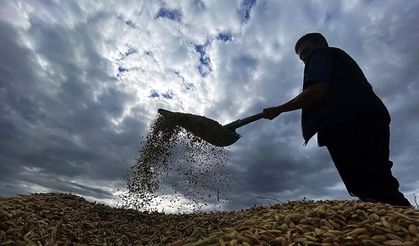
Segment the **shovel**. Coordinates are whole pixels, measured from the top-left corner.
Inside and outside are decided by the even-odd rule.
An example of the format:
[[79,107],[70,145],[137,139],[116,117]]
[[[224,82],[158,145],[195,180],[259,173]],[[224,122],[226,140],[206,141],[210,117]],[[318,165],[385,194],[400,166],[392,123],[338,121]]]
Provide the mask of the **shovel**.
[[237,132],[236,134],[236,129],[240,127],[248,124],[255,121],[263,118],[263,113],[256,114],[243,119],[240,119],[224,125],[219,124],[217,121],[201,116],[191,114],[176,112],[172,112],[161,108],[157,110],[165,119],[171,121],[175,124],[184,128],[195,136],[199,137],[209,143],[213,145],[221,147],[228,146],[236,142],[241,136]]

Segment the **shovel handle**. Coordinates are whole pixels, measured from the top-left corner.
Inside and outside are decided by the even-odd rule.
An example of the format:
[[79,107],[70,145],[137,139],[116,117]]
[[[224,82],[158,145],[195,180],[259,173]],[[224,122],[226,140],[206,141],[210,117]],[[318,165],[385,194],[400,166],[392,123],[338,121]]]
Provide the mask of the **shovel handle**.
[[240,119],[227,124],[222,127],[224,127],[232,131],[240,127],[248,124],[258,120],[264,118],[264,114],[263,113],[259,113],[245,118],[244,119]]

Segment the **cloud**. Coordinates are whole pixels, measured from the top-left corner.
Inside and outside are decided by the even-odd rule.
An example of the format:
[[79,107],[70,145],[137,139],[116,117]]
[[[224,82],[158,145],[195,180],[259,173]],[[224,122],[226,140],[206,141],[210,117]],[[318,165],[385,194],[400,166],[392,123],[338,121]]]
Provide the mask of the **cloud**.
[[[124,171],[121,166],[127,167],[131,158],[135,156],[138,137],[125,131],[140,131],[145,126],[138,120],[130,125],[124,125],[129,118],[124,118],[118,130],[113,121],[123,114],[124,106],[130,99],[130,95],[110,85],[116,81],[109,72],[109,63],[96,52],[89,27],[83,26],[73,29],[64,30],[58,25],[52,25],[37,17],[32,17],[30,21],[31,25],[23,34],[2,22],[0,27],[5,46],[0,51],[9,58],[2,62],[2,91],[1,104],[3,132],[1,143],[9,148],[1,148],[6,165],[13,165],[15,171],[6,179],[10,182],[29,182],[61,191],[67,191],[55,183],[40,182],[44,179],[27,179],[20,174],[25,167],[37,168],[46,174],[45,178],[54,175],[59,181],[81,176],[99,180],[120,178]],[[119,146],[117,142],[131,142],[131,150],[125,146]],[[94,192],[82,188],[87,194]],[[22,43],[24,39],[29,40],[27,45]]]

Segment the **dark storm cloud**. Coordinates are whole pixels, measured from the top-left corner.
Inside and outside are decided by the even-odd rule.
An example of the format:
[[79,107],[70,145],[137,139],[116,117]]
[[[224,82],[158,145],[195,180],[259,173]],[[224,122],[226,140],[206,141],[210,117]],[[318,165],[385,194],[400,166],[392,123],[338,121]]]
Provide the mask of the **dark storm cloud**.
[[[35,18],[30,20],[31,26],[27,32],[35,49],[28,49],[21,44],[19,35],[7,24],[0,22],[1,43],[1,57],[8,57],[1,62],[1,89],[0,96],[1,129],[0,152],[2,168],[1,179],[6,187],[13,186],[15,190],[24,193],[24,188],[19,188],[19,183],[32,183],[59,191],[69,191],[65,178],[84,176],[99,180],[118,179],[124,174],[121,166],[131,165],[131,158],[135,153],[138,139],[144,126],[138,119],[125,118],[118,129],[111,123],[111,119],[120,117],[123,112],[124,106],[130,99],[130,95],[116,89],[104,86],[115,82],[111,74],[104,73],[108,67],[107,62],[97,53],[94,40],[94,27],[81,26],[72,30],[52,25],[40,19]],[[111,193],[105,193],[97,189],[73,183],[79,193],[95,197],[110,197]],[[44,175],[41,179],[22,174],[25,167],[38,168]],[[36,61],[41,58],[47,62],[46,70]],[[87,62],[80,61],[76,54],[81,54]],[[1,189],[3,195],[11,192]],[[48,181],[52,177],[56,177],[53,182]]]
[[338,193],[335,190],[333,194],[327,188],[335,185],[340,181],[337,172],[324,149],[319,151],[313,151],[299,148],[296,145],[302,146],[303,142],[298,135],[299,133],[298,124],[285,125],[281,123],[268,127],[269,121],[265,120],[243,128],[237,131],[242,133],[242,137],[237,144],[236,154],[229,160],[232,164],[229,168],[227,173],[231,175],[230,182],[230,190],[227,190],[225,196],[231,197],[230,209],[244,208],[255,203],[260,203],[256,197],[268,197],[277,199],[283,201],[289,200],[304,196],[311,199],[324,196],[345,197],[345,192]]

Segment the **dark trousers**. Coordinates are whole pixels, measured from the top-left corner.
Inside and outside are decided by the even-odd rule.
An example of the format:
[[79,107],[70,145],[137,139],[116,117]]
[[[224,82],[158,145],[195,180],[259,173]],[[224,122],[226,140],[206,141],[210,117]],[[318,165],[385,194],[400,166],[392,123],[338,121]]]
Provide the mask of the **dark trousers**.
[[388,124],[377,124],[372,123],[360,125],[352,124],[344,124],[328,129],[322,137],[326,140],[325,144],[338,171],[349,193],[353,196],[359,197],[363,201],[381,202],[393,205],[402,206],[412,206],[409,202],[399,190],[399,183],[396,178],[392,176],[391,169],[393,164],[389,159],[389,143],[390,133]]

